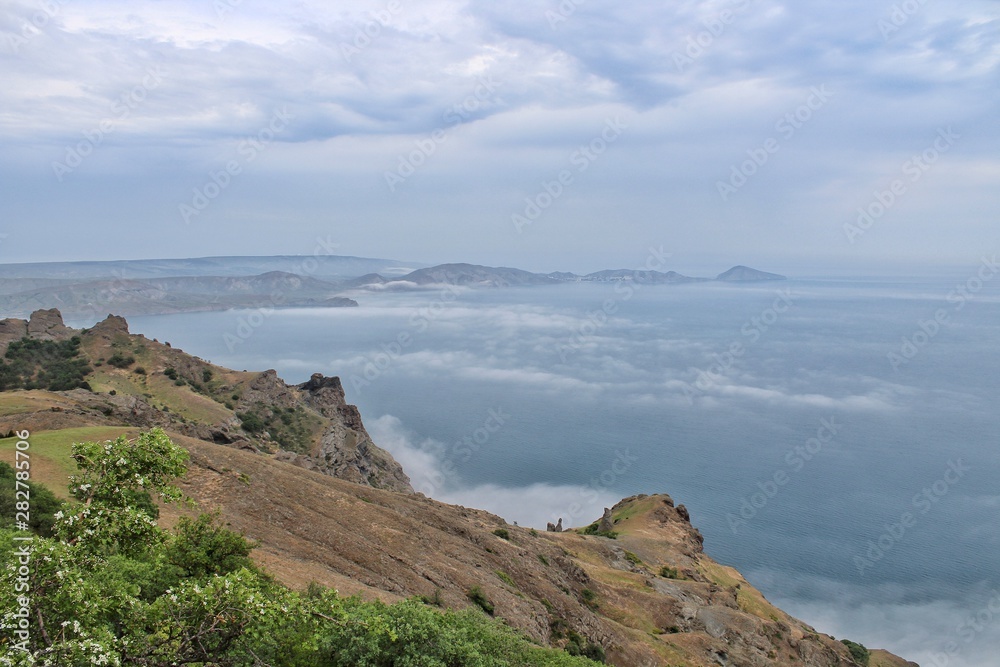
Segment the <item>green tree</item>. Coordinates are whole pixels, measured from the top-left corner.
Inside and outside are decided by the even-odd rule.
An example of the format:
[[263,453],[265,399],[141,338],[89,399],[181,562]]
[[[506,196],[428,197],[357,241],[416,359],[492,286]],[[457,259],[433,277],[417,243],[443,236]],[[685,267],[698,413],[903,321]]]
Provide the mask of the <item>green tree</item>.
[[[55,513],[61,509],[63,504],[50,489],[37,482],[27,482],[27,492],[30,509],[30,516],[29,527],[32,532],[47,537],[52,535],[55,521]],[[13,467],[4,462],[0,462],[0,528],[13,528],[15,521],[16,503],[19,499],[17,495],[16,472]]]
[[[171,481],[185,470],[188,455],[157,428],[129,441],[123,438],[103,443],[78,443],[72,448],[80,472],[71,479],[71,491],[78,504],[57,515],[55,538],[34,537],[28,565],[22,571],[23,533],[0,529],[0,667],[86,667],[94,664],[127,667],[333,667],[363,665],[374,667],[499,667],[503,665],[578,667],[594,664],[583,658],[533,645],[522,636],[476,610],[442,613],[412,600],[394,605],[340,598],[335,591],[313,587],[305,594],[294,593],[258,570],[249,559],[253,544],[220,524],[218,514],[181,520],[173,533],[164,533],[153,521],[149,509],[135,505],[151,492],[166,500],[177,500],[181,494]],[[31,594],[30,612],[21,613],[24,593]]]
[[87,549],[140,553],[162,537],[149,511],[136,503],[137,493],[155,493],[165,502],[178,501],[182,494],[171,482],[186,471],[188,453],[173,443],[162,429],[155,428],[130,441],[122,436],[113,441],[74,443],[72,452],[80,472],[70,477],[70,493],[81,503],[69,510],[65,516],[58,516],[56,526],[59,537],[70,544],[82,543]]

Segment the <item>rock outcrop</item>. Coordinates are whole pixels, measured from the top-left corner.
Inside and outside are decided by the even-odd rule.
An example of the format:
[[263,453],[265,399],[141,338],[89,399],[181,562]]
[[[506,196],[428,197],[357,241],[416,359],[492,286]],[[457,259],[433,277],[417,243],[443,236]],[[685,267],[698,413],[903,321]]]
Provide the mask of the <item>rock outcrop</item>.
[[603,514],[599,522],[598,531],[602,533],[608,533],[613,531],[614,527],[612,516],[612,512],[610,508],[604,508]]
[[28,336],[38,340],[66,340],[72,337],[77,332],[64,325],[61,313],[57,308],[45,310],[39,310],[32,313],[27,324]]
[[[284,584],[300,589],[312,581],[352,594],[392,601],[420,596],[456,609],[471,606],[467,593],[475,586],[495,605],[495,615],[544,646],[601,648],[610,665],[692,667],[857,667],[846,646],[774,607],[736,571],[710,559],[686,508],[666,495],[635,495],[605,509],[597,524],[605,535],[563,528],[562,518],[545,533],[511,524],[487,512],[441,503],[409,491],[408,480],[397,462],[372,443],[356,407],[348,405],[340,379],[317,374],[301,385],[288,385],[273,371],[250,373],[222,368],[127,331],[125,320],[111,318],[81,335],[81,351],[94,361],[117,353],[137,356],[133,366],[104,364],[87,377],[95,391],[25,391],[0,408],[0,430],[24,429],[46,433],[51,445],[32,454],[39,482],[64,487],[67,470],[51,454],[79,439],[82,426],[92,438],[116,437],[127,427],[161,426],[191,454],[190,470],[178,483],[205,510],[219,510],[224,521],[260,544],[253,557]],[[274,451],[279,440],[268,433],[288,426],[282,416],[310,437],[307,452]],[[896,657],[873,650],[872,666],[914,667]],[[28,321],[0,321],[0,335],[28,333]],[[63,335],[50,314],[38,318],[43,335]],[[168,504],[161,515],[169,523],[188,510]],[[249,429],[251,409],[258,423]]]
[[413,492],[408,476],[389,453],[375,445],[366,430],[357,407],[346,402],[345,394],[340,377],[326,377],[318,373],[312,375],[309,381],[296,387],[301,393],[305,403],[330,420],[329,426],[323,434],[318,449],[311,458],[311,463],[321,472],[339,478],[380,488],[409,493]]
[[[405,493],[413,493],[408,476],[390,454],[376,445],[366,430],[357,407],[347,403],[341,379],[316,374],[307,382],[296,386],[286,384],[273,369],[258,373],[235,373],[168,346],[131,333],[124,317],[112,315],[83,331],[66,327],[58,309],[34,311],[29,320],[7,319],[0,321],[0,354],[10,342],[27,337],[40,340],[61,340],[80,335],[83,351],[94,366],[88,379],[95,391],[72,391],[75,414],[94,424],[119,424],[144,428],[160,426],[194,438],[256,452],[272,452],[280,460],[355,483]],[[285,440],[268,432],[287,425],[287,421],[295,422],[296,452],[283,449]],[[116,355],[132,360],[121,367],[102,362]],[[54,422],[51,413],[29,419],[40,426]],[[260,421],[245,429],[244,418],[251,414]]]
[[257,375],[245,388],[236,409],[237,413],[253,410],[262,410],[264,419],[269,420],[275,411],[294,409],[298,406],[305,406],[326,419],[326,425],[318,440],[308,452],[280,451],[277,459],[311,470],[356,483],[406,493],[413,493],[408,476],[388,452],[375,445],[366,430],[356,406],[348,404],[340,378],[314,374],[308,382],[295,386],[287,385],[273,369]]

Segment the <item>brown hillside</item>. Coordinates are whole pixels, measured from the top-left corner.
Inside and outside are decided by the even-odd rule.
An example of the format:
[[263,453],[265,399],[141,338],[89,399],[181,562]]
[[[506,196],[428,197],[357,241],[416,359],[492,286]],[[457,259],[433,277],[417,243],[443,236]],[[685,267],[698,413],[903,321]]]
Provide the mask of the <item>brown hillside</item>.
[[[0,431],[30,429],[33,478],[61,491],[72,468],[68,454],[73,441],[109,438],[159,424],[192,455],[189,472],[179,483],[201,511],[220,511],[224,520],[260,544],[254,556],[282,582],[299,589],[314,581],[343,592],[391,601],[419,595],[452,608],[471,606],[466,592],[478,585],[495,606],[496,614],[540,643],[562,647],[573,632],[605,648],[610,663],[623,666],[748,667],[787,665],[846,667],[854,665],[845,646],[775,608],[735,570],[718,564],[703,552],[701,534],[689,523],[687,511],[666,495],[635,496],[612,507],[607,520],[617,539],[571,532],[539,532],[511,525],[484,511],[447,505],[385,483],[398,464],[371,443],[355,407],[346,404],[339,379],[317,376],[301,386],[287,386],[273,372],[241,373],[217,367],[156,342],[129,333],[123,319],[112,318],[79,335],[96,371],[88,378],[94,392],[0,391]],[[301,454],[279,449],[272,433],[242,431],[237,414],[249,410],[286,416],[308,434],[309,448]],[[871,665],[897,667],[911,664],[883,652],[874,652]],[[133,355],[136,362],[121,369],[107,364],[114,353]],[[171,525],[186,508],[164,507],[161,520]],[[0,440],[0,456],[7,458],[13,442]]]

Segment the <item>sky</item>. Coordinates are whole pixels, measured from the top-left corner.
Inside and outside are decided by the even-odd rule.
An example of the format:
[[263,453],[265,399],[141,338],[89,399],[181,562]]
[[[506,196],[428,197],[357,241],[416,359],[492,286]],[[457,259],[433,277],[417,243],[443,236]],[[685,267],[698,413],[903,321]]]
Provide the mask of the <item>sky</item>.
[[1000,209],[1000,3],[995,0],[816,1],[742,0],[616,3],[576,0],[534,2],[435,0],[273,1],[13,0],[0,5],[0,262],[125,259],[327,252],[428,263],[468,262],[544,271],[640,268],[653,248],[670,255],[672,269],[703,275],[740,264],[793,273],[975,265],[998,250],[997,214]]

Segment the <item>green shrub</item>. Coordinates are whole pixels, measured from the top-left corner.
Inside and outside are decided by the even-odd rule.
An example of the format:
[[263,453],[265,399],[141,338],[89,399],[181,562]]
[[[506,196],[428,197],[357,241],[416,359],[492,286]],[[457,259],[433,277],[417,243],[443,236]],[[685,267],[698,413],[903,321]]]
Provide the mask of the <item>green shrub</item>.
[[500,570],[495,571],[495,573],[504,583],[511,587],[516,589],[517,586],[513,579],[505,572]]
[[638,565],[642,565],[643,561],[634,553],[626,550],[624,551],[624,555],[627,560],[633,564]]
[[603,532],[599,531],[599,523],[595,522],[580,530],[579,532],[584,535],[602,536],[611,539],[616,539],[619,533],[616,531],[605,531]]
[[849,650],[853,660],[864,667],[868,667],[870,660],[870,652],[864,645],[845,639],[842,642]]
[[538,554],[538,559],[543,565],[548,566],[549,566],[549,562],[546,556],[542,554]]
[[237,417],[241,420],[241,426],[243,430],[249,433],[259,433],[265,430],[265,424],[262,418],[257,413],[251,412],[244,412],[242,413],[237,413]]
[[215,576],[220,576],[238,571],[243,568],[255,569],[249,555],[256,544],[249,542],[243,535],[234,532],[219,524],[220,516],[217,512],[213,514],[202,513],[195,520],[184,516],[179,520],[173,536],[166,545],[163,553],[166,561],[183,572],[183,576],[200,580]]
[[479,586],[473,586],[466,593],[468,599],[481,608],[486,613],[491,616],[495,613],[495,608],[493,604],[484,593]]
[[427,605],[443,608],[445,606],[441,594],[441,589],[435,586],[434,592],[432,596],[426,596],[422,595],[417,597],[418,600]]
[[106,363],[117,368],[122,369],[127,368],[135,363],[135,357],[131,356],[125,356],[117,352],[105,361]]
[[584,604],[591,608],[591,609],[595,609],[599,606],[597,602],[597,596],[595,592],[588,588],[586,588],[581,591],[581,598]]
[[495,530],[494,529],[493,534],[498,537],[505,540],[509,540],[510,538],[509,532],[503,528],[499,528]]
[[568,634],[569,639],[565,649],[568,654],[575,656],[582,656],[601,663],[605,662],[606,658],[604,649],[600,645],[590,641],[571,629]]
[[662,577],[670,579],[680,579],[681,577],[677,569],[669,566],[664,565],[660,568],[659,575]]
[[[27,486],[30,519],[28,523],[29,531],[47,538],[53,534],[54,514],[62,508],[63,503],[45,486],[37,482],[28,481]],[[15,468],[4,462],[0,462],[0,528],[14,528],[18,501],[23,501],[23,495],[19,498],[16,491],[24,491],[24,487],[18,488]]]
[[[34,537],[28,577],[33,584],[29,628],[55,629],[47,635],[31,631],[17,664],[79,665],[112,664],[314,667],[501,667],[584,667],[593,664],[583,656],[601,657],[600,649],[583,638],[573,638],[572,648],[577,654],[536,646],[518,632],[474,609],[442,612],[412,599],[392,605],[339,596],[336,592],[313,584],[302,594],[286,588],[254,566],[248,556],[254,546],[209,515],[181,519],[172,532],[163,531],[140,505],[149,502],[139,496],[150,492],[167,501],[179,501],[183,494],[171,483],[186,470],[189,457],[157,428],[129,440],[75,443],[72,452],[80,472],[71,478],[71,493],[77,502],[63,504],[52,537]],[[20,603],[13,583],[18,569],[17,532],[0,527],[0,610],[18,610]],[[489,614],[494,607],[478,587],[471,588],[468,598]],[[0,467],[0,480],[9,477],[9,468]],[[36,500],[44,495],[34,484]]]
[[84,379],[92,370],[86,358],[82,356],[80,349],[81,339],[77,336],[65,341],[42,341],[26,337],[10,343],[0,364],[0,391],[11,389],[43,389],[53,391],[63,391],[79,388],[91,389]]

